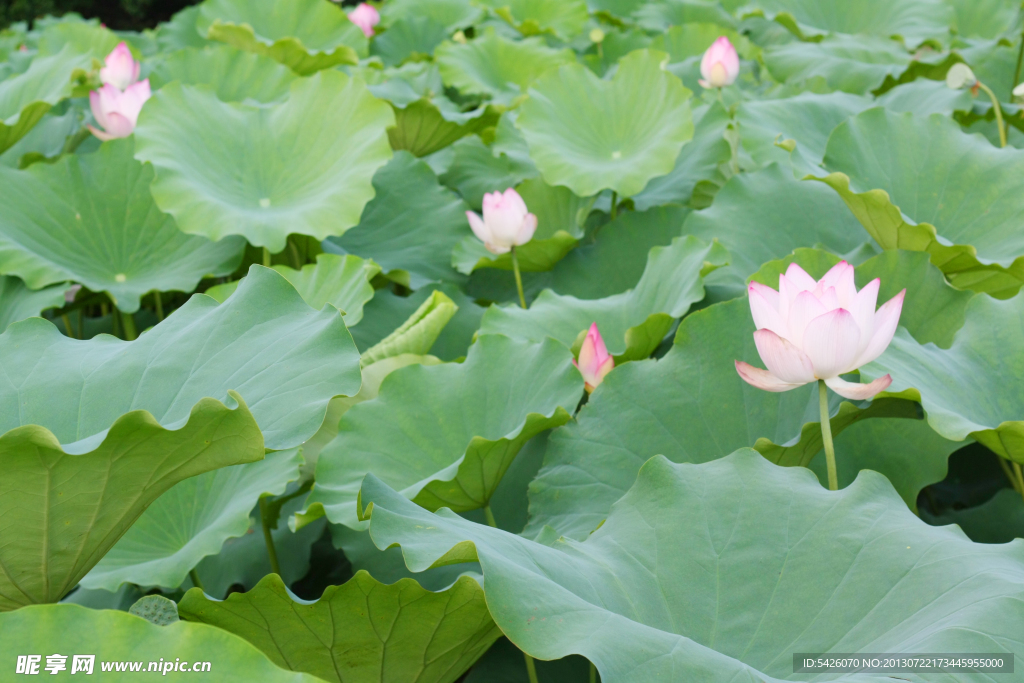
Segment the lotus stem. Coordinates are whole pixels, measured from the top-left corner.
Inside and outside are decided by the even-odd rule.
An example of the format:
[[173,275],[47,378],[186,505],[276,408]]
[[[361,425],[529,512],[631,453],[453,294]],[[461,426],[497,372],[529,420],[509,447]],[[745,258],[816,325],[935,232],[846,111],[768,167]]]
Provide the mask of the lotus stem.
[[1007,460],[1000,456],[996,456],[1000,465],[1010,482],[1012,487],[1016,492],[1024,494],[1021,489],[1015,472],[1009,465]]
[[271,255],[268,248],[263,247],[262,251],[263,261],[262,265],[266,267],[271,267]]
[[67,335],[71,338],[77,338],[72,328],[69,316],[64,312],[61,316],[64,325],[67,332]]
[[269,512],[267,504],[267,496],[260,496],[259,503],[262,529],[271,567],[272,573],[281,576],[281,571],[268,520],[269,516]]
[[596,667],[591,661],[590,665],[589,676],[589,683],[597,683],[597,672]]
[[617,218],[617,208],[618,200],[616,191],[613,191],[611,198],[610,219],[613,221]]
[[980,81],[977,82],[978,87],[986,92],[992,103],[995,114],[1000,140],[1000,146],[1005,148],[1007,144],[1007,135],[1000,104],[997,97],[991,89]]
[[827,388],[824,380],[818,380],[821,427],[824,448],[826,455],[829,489],[833,491],[838,490],[838,482],[835,455],[828,408]]
[[527,306],[525,299],[520,270],[515,245],[511,249],[511,255],[515,280],[516,282],[520,303],[522,308],[526,310]]
[[288,244],[290,252],[292,256],[294,267],[297,270],[301,270],[304,262],[303,258],[300,255],[299,251],[297,247],[293,241],[289,241]]
[[205,592],[204,586],[200,580],[197,572],[195,568],[192,568],[189,572],[189,576],[194,586]]
[[119,315],[121,320],[124,336],[127,341],[134,341],[138,335],[133,314],[120,312],[120,309],[115,309]]
[[1021,491],[1022,498],[1024,498],[1024,472],[1020,463],[1013,462],[1013,468],[1016,475],[1019,488],[1020,493]]
[[524,653],[525,660],[528,677],[530,683],[538,683],[538,679],[537,675],[534,661],[532,657]]
[[1022,33],[1021,40],[1021,44],[1018,53],[1013,80],[1010,86],[1011,88],[1011,101],[1012,99],[1012,89],[1020,82],[1020,78],[1022,66],[1022,61],[1024,61],[1024,33]]
[[154,297],[155,309],[158,321],[158,322],[162,322],[164,318],[161,295],[159,291],[154,291]]
[[484,506],[485,519],[489,525],[494,528],[498,528],[496,522],[495,518],[491,509],[489,505]]

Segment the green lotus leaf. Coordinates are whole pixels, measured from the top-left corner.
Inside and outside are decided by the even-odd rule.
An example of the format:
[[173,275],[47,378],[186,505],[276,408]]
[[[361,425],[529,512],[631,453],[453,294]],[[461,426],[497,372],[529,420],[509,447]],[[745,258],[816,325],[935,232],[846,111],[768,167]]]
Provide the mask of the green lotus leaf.
[[967,305],[965,322],[947,350],[932,343],[919,343],[903,330],[898,330],[891,345],[881,357],[861,370],[863,376],[873,378],[889,373],[894,381],[885,394],[918,400],[925,409],[930,426],[943,437],[956,441],[971,437],[1002,457],[1024,464],[1024,377],[1024,296],[1002,301],[976,295]]
[[169,52],[186,48],[203,48],[211,44],[197,29],[197,23],[201,9],[199,6],[189,6],[175,13],[169,21],[160,23],[154,31],[154,36],[159,47],[165,52]]
[[1002,489],[993,497],[981,505],[960,510],[951,509],[938,516],[922,512],[922,519],[938,527],[956,523],[973,541],[980,543],[1008,543],[1017,538],[1024,538],[1024,507],[1019,493],[1012,489]]
[[407,60],[432,56],[435,48],[449,37],[447,28],[428,16],[411,16],[394,21],[389,25],[388,30],[376,37],[371,46],[371,54],[380,57],[387,66],[397,66]]
[[147,595],[135,602],[128,611],[133,615],[140,617],[156,625],[163,626],[179,621],[177,605],[174,601],[160,595]]
[[69,136],[80,129],[79,113],[73,108],[61,115],[55,115],[52,111],[46,114],[26,135],[0,155],[0,164],[12,168],[24,169],[33,163],[44,160],[49,161],[54,160],[61,155]]
[[454,315],[458,308],[451,299],[439,290],[435,290],[407,320],[390,334],[372,347],[363,352],[361,359],[362,366],[368,366],[388,358],[409,354],[421,356],[427,354],[443,329]]
[[267,56],[242,51],[224,44],[213,44],[201,49],[187,48],[170,53],[161,59],[156,60],[149,77],[152,87],[157,90],[173,80],[186,85],[209,85],[220,100],[227,102],[241,102],[247,100],[268,103],[283,99],[288,95],[290,87],[297,77],[295,73]]
[[[1019,609],[1020,585],[1024,578],[1024,545],[987,546],[971,542],[956,528],[932,528],[914,517],[883,476],[865,471],[843,492],[827,492],[808,471],[774,466],[746,448],[720,460],[699,465],[677,465],[660,456],[648,461],[627,493],[615,504],[602,527],[581,543],[564,538],[541,543],[464,520],[446,510],[431,515],[371,476],[363,485],[361,501],[372,505],[370,533],[378,547],[400,544],[411,570],[473,558],[481,563],[488,606],[497,624],[519,648],[540,659],[555,659],[575,652],[593,661],[604,683],[662,681],[779,681],[793,678],[793,652],[898,651],[908,643],[923,651],[945,651],[954,644],[969,651],[1019,652],[1024,617]],[[868,681],[874,677],[856,674],[832,678],[838,681]],[[959,681],[984,681],[988,674],[957,674]]]
[[367,204],[357,226],[340,237],[329,238],[322,245],[330,253],[353,254],[372,260],[380,266],[388,277],[417,290],[431,281],[457,279],[457,275],[451,268],[451,250],[468,228],[465,212],[469,207],[456,195],[439,184],[437,178],[427,164],[408,153],[400,152],[372,178],[375,198]]
[[688,21],[680,25],[673,25],[656,37],[649,45],[652,49],[664,52],[669,55],[670,63],[678,63],[694,57],[701,57],[708,48],[721,36],[726,36],[736,46],[744,40],[738,32],[717,23],[703,23]]
[[524,158],[514,151],[486,146],[478,136],[471,136],[460,140],[452,145],[453,159],[449,169],[439,178],[445,185],[457,190],[464,200],[475,208],[481,207],[483,197],[486,193],[516,186],[525,180],[537,177],[539,174],[529,157]]
[[[39,605],[0,615],[0,636],[12,653],[87,653],[95,656],[92,672],[112,681],[127,681],[140,676],[127,670],[124,674],[103,672],[102,665],[125,662],[141,663],[140,671],[162,671],[163,660],[170,653],[192,665],[196,662],[207,662],[211,666],[207,671],[226,683],[250,683],[255,680],[271,683],[317,683],[320,679],[308,675],[282,670],[257,649],[239,637],[208,625],[179,621],[162,627],[127,612],[112,610],[95,610],[75,605]],[[73,658],[65,660],[66,673],[72,670]],[[39,671],[45,673],[46,657],[42,658]],[[195,672],[190,671],[180,676],[193,676]],[[165,662],[173,667],[175,660]]]
[[881,247],[926,251],[952,282],[961,288],[987,292],[1001,298],[1014,295],[1024,281],[1024,233],[1016,228],[1024,218],[1024,209],[1016,199],[1024,192],[1024,150],[997,149],[981,138],[964,134],[956,123],[938,114],[924,118],[875,108],[864,112],[839,125],[829,140],[824,165],[832,174],[824,179],[842,198]]
[[575,57],[571,50],[566,49],[558,50],[547,47],[542,39],[534,38],[518,41],[511,40],[501,36],[493,30],[488,30],[479,38],[464,44],[449,42],[441,44],[435,51],[435,57],[445,84],[458,89],[463,93],[488,96],[495,104],[508,105],[521,96],[532,83],[543,73],[558,66],[575,62]]
[[[671,172],[684,144],[692,138],[694,130],[688,101],[691,93],[675,77],[661,69],[664,53],[642,50],[623,57],[612,80],[606,82],[581,65],[569,64],[542,76],[531,89],[517,122],[529,145],[531,155],[546,183],[566,186],[579,196],[591,196],[609,188],[625,198],[638,194],[651,179]],[[580,108],[581,101],[590,105]]]
[[[834,194],[818,184],[796,180],[788,168],[773,163],[761,171],[734,175],[718,193],[713,204],[706,209],[691,213],[684,224],[682,233],[694,235],[704,240],[718,239],[730,254],[730,265],[707,276],[707,287],[722,292],[721,297],[746,296],[746,279],[768,260],[785,257],[795,249],[806,245],[820,245],[838,254],[848,253],[862,244],[865,236],[856,219]],[[771,286],[778,288],[778,279]]]
[[[578,244],[584,233],[583,225],[596,198],[580,198],[566,187],[551,187],[539,179],[530,179],[519,185],[517,190],[533,214],[538,218],[538,229],[529,243],[516,248],[520,268],[524,271],[549,271]],[[453,267],[467,275],[477,268],[496,268],[504,270],[513,270],[511,254],[496,255],[489,252],[475,235],[467,235],[455,248],[452,259]]]
[[863,95],[878,88],[889,77],[896,77],[908,68],[911,62],[911,56],[899,43],[883,38],[837,34],[830,36],[819,42],[794,42],[765,48],[763,55],[765,64],[773,77],[781,82],[822,77],[831,88],[845,92]]
[[426,17],[444,26],[446,31],[450,33],[476,24],[485,14],[483,10],[475,5],[469,0],[389,0],[380,7],[382,21],[389,26],[401,20],[418,17]]
[[[597,0],[601,4],[616,3],[624,8],[630,4],[638,5],[632,14],[640,26],[652,31],[661,32],[677,25],[694,24],[716,24],[727,30],[737,28],[738,21],[727,9],[735,9],[736,2],[717,2],[713,0],[656,0],[652,2],[637,2],[637,0]],[[614,15],[626,16],[619,11],[611,10]]]
[[671,246],[651,248],[646,270],[634,289],[601,299],[583,300],[546,290],[539,295],[529,309],[493,306],[484,314],[480,334],[504,334],[511,337],[539,342],[548,336],[570,347],[596,321],[609,351],[619,363],[648,357],[670,330],[676,318],[682,317],[692,305],[704,298],[703,277],[711,268],[724,264],[728,256],[718,243],[707,244],[691,236],[673,240]]
[[[370,282],[381,270],[372,260],[365,260],[352,255],[344,256],[324,253],[317,255],[315,264],[308,264],[298,270],[282,265],[277,265],[272,268],[285,277],[299,293],[310,307],[318,310],[328,303],[340,311],[348,327],[355,326],[363,317],[363,307],[374,295],[374,289]],[[205,294],[220,302],[225,301],[237,288],[241,280],[217,285],[206,290]]]
[[[505,637],[499,639],[473,667],[465,679],[463,683],[530,683],[529,677],[522,652]],[[534,660],[538,681],[546,683],[552,682],[565,683],[589,683],[590,664],[583,658],[576,655],[553,661]]]
[[[372,176],[392,155],[385,130],[395,122],[390,107],[372,97],[363,83],[332,70],[293,82],[286,102],[267,106],[221,102],[211,90],[171,83],[156,93],[146,106],[136,129],[136,158],[153,163],[157,174],[150,190],[159,207],[176,218],[180,230],[218,240],[237,233],[275,253],[284,250],[288,234],[303,234],[321,239],[340,234],[357,223],[365,205],[374,195]],[[321,123],[310,128],[311,119]]]
[[347,19],[347,15],[336,5],[326,4],[317,0],[298,0],[282,3],[271,0],[206,0],[200,6],[196,27],[201,36],[229,44],[241,50],[267,55],[287,66],[300,75],[307,75],[342,64],[357,64],[359,56],[366,56],[368,43],[361,30]]
[[1016,26],[1019,20],[1019,9],[1012,4],[1007,4],[997,0],[944,0],[952,7],[954,14],[952,28],[960,36],[966,37],[997,38],[1010,31]]
[[673,168],[668,174],[653,178],[640,193],[633,197],[635,207],[640,211],[670,203],[689,204],[696,187],[702,180],[721,185],[726,180],[719,168],[731,159],[731,147],[725,138],[726,128],[731,119],[721,104],[715,103],[706,108],[700,107],[694,114],[695,130],[693,140],[683,146]]
[[[537,535],[546,524],[574,538],[583,538],[600,523],[614,501],[628,489],[642,464],[658,453],[675,462],[699,463],[716,459],[740,447],[754,446],[769,460],[784,465],[807,466],[821,450],[818,396],[813,384],[783,393],[768,393],[747,385],[736,374],[734,360],[756,361],[758,357],[752,334],[755,328],[746,297],[710,306],[682,320],[672,348],[662,359],[631,363],[610,372],[573,423],[551,433],[544,466],[530,487],[531,520],[526,535]],[[878,276],[881,280],[879,301],[885,301],[905,287],[907,291],[902,322],[924,338],[948,336],[963,319],[967,294],[953,290],[922,254],[882,254],[855,269],[859,287]],[[829,411],[833,434],[840,438],[846,428],[870,418],[920,418],[915,402],[894,398],[854,404],[830,395]],[[839,259],[821,250],[800,250],[795,257],[767,264],[754,278],[777,286],[779,273],[795,260],[813,276],[819,277]],[[893,471],[895,481],[907,482],[909,472],[935,472],[908,461],[920,459],[919,450],[885,450],[883,475]],[[837,450],[838,470],[848,481],[856,472],[856,460],[848,463]],[[934,480],[914,479],[922,486]]]
[[[943,81],[926,78],[917,78],[916,80],[896,86],[877,98],[877,103],[894,112],[911,112],[922,117],[937,113],[947,116],[952,116],[954,112],[966,112],[972,110],[974,100],[969,89],[952,90]],[[821,144],[823,158],[825,145]]]
[[472,578],[462,577],[446,590],[434,593],[408,578],[391,585],[382,584],[361,571],[342,586],[330,586],[316,603],[297,602],[277,575],[269,575],[249,592],[232,594],[224,601],[209,600],[199,589],[189,590],[178,608],[188,620],[210,624],[248,640],[282,668],[309,673],[327,681],[342,683],[403,683],[412,679],[423,683],[452,683],[501,635],[490,616],[480,584]]
[[550,33],[563,40],[569,40],[583,32],[589,16],[586,0],[564,0],[560,2],[550,2],[546,0],[479,0],[481,4],[492,9],[524,35],[535,35],[541,33]]
[[358,525],[356,499],[363,476],[368,472],[378,473],[417,503],[433,509],[444,507],[466,511],[486,506],[506,470],[524,444],[536,434],[568,421],[582,394],[582,377],[572,365],[569,350],[553,340],[533,344],[497,335],[483,335],[475,342],[464,363],[433,366],[412,365],[394,372],[383,382],[378,398],[352,407],[341,420],[338,436],[320,453],[315,486],[307,504],[321,506],[331,521],[353,527]]
[[58,282],[76,281],[95,291],[106,291],[124,313],[138,311],[141,297],[151,290],[191,292],[205,275],[224,276],[238,268],[245,241],[233,237],[214,243],[204,237],[182,234],[172,217],[158,210],[149,191],[154,168],[134,160],[132,139],[108,141],[93,155],[67,155],[53,164],[36,164],[23,172],[0,168],[0,182],[8,189],[0,195],[0,272],[20,276],[32,289]]
[[953,18],[951,8],[942,0],[915,0],[911,2],[892,3],[885,0],[857,0],[839,3],[823,3],[818,0],[753,0],[746,10],[755,9],[761,14],[780,23],[800,37],[813,38],[831,33],[862,34],[884,37],[901,36],[912,48],[929,38],[946,37]]
[[[101,24],[98,19],[81,20],[81,18],[76,18],[69,21],[58,21],[44,26],[42,23],[37,23],[36,28],[41,30],[38,43],[39,53],[43,55],[57,54],[69,46],[79,54],[87,55],[102,61],[107,55],[122,39],[117,34]],[[134,40],[129,40],[129,45],[134,47]]]
[[75,85],[72,79],[75,69],[87,69],[91,64],[92,56],[78,52],[69,44],[56,54],[34,58],[25,72],[0,80],[0,153],[4,152],[29,132],[57,102],[71,96]]
[[8,276],[0,276],[0,334],[13,323],[32,317],[38,317],[43,310],[62,307],[66,304],[65,293],[69,288],[65,285],[54,285],[38,290],[30,290],[19,278]]
[[181,585],[188,574],[204,557],[217,554],[227,539],[240,537],[248,531],[250,523],[249,513],[262,494],[279,495],[284,493],[287,483],[298,478],[302,457],[294,450],[267,454],[265,459],[253,463],[223,468],[184,480],[159,497],[80,583],[87,589],[101,588],[115,592],[123,582],[174,589]]

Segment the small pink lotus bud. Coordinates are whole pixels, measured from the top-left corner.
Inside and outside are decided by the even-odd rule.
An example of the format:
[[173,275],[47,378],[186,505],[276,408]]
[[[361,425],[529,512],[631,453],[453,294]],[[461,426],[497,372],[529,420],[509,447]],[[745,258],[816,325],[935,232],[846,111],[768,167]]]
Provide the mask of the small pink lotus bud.
[[529,212],[524,201],[515,189],[509,188],[504,193],[498,192],[486,194],[483,199],[483,218],[471,211],[466,212],[472,230],[490,252],[500,254],[509,252],[513,246],[518,246],[528,243],[537,229],[537,217]]
[[112,85],[123,91],[138,80],[140,69],[140,64],[133,57],[125,42],[121,42],[106,58],[104,67],[100,69],[99,75],[102,83]]
[[585,388],[588,393],[592,393],[614,367],[614,359],[608,352],[595,322],[591,325],[580,350],[578,361],[573,359],[573,364],[579,369],[585,381]]
[[116,138],[126,137],[132,133],[143,105],[151,96],[150,84],[147,78],[130,86],[123,92],[111,84],[106,84],[98,90],[90,92],[90,104],[93,115],[103,130],[99,130],[92,126],[88,126],[94,135],[104,141]]
[[721,36],[713,43],[703,55],[700,66],[701,74],[703,78],[698,81],[703,88],[720,88],[733,84],[739,75],[740,67],[739,59],[735,49],[727,37]]
[[366,3],[361,3],[351,12],[347,15],[350,21],[358,26],[368,38],[373,36],[375,32],[374,28],[380,21],[380,15],[377,9]]

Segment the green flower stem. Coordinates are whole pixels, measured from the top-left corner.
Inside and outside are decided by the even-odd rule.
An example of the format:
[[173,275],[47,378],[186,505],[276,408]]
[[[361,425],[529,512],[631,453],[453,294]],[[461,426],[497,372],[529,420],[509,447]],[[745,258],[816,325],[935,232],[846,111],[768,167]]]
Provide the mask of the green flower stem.
[[818,380],[821,427],[824,448],[826,455],[829,489],[834,491],[838,489],[837,471],[833,441],[830,422],[827,395],[827,388],[824,380]]
[[1024,497],[1024,472],[1020,463],[1013,462],[1013,468],[1016,475],[1017,480],[1019,489],[1018,489],[1021,493],[1022,497]]
[[[523,654],[530,683],[538,683],[534,660],[532,657],[524,652]],[[495,518],[489,504],[483,508],[488,525],[494,528],[498,528]],[[513,248],[513,255],[514,253],[514,246]]]
[[189,576],[194,586],[205,592],[204,586],[200,580],[195,568],[192,568],[189,572]]
[[71,322],[69,317],[67,313],[63,313],[61,316],[64,325],[67,332],[67,336],[71,338],[77,338],[72,328]]
[[515,279],[521,306],[523,309],[527,309],[522,282],[520,270],[515,245],[511,249],[511,255]]
[[281,577],[281,571],[268,520],[269,516],[267,501],[268,496],[260,496],[259,503],[262,528],[272,572]]
[[1000,456],[996,456],[1000,465],[1010,482],[1012,487],[1016,492],[1024,494],[1021,490],[1015,471],[1012,469],[1007,460]]
[[611,198],[610,218],[613,222],[617,216],[617,207],[618,201],[617,192],[613,190]]
[[1007,144],[1007,138],[1005,126],[999,101],[991,89],[980,81],[977,81],[977,86],[985,92],[991,100],[995,113],[1000,139],[1000,146],[1005,148]]
[[596,667],[591,661],[590,665],[589,678],[589,683],[597,683],[597,672]]
[[1024,33],[1022,33],[1021,40],[1021,44],[1018,53],[1013,80],[1011,84],[1011,101],[1012,99],[1012,90],[1016,85],[1020,83],[1020,78],[1022,65],[1022,61],[1024,61]]
[[124,338],[128,341],[132,341],[136,339],[138,335],[133,314],[121,312],[119,309],[115,309],[120,316],[124,333]]
[[159,291],[154,291],[154,297],[155,309],[158,321],[158,322],[162,322],[164,318],[161,295]]
[[271,255],[268,248],[264,247],[262,250],[263,260],[263,266],[267,267],[271,267]]

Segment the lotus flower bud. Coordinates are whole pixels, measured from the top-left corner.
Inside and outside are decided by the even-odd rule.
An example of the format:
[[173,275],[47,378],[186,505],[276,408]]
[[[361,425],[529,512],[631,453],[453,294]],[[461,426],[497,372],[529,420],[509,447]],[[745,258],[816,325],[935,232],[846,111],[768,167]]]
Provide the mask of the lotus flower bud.
[[977,79],[972,70],[966,64],[958,63],[952,66],[947,73],[946,80],[947,86],[952,89],[959,89],[965,87],[973,87],[977,81]]
[[99,90],[90,92],[90,102],[92,113],[102,129],[101,131],[90,125],[88,126],[94,135],[104,141],[113,139],[126,137],[132,133],[143,105],[151,96],[150,84],[147,78],[130,86],[123,92],[113,85],[109,84],[102,86]]
[[374,28],[380,21],[380,15],[377,9],[366,3],[361,3],[352,12],[348,13],[348,19],[362,30],[366,37],[372,37],[375,33]]
[[472,230],[490,252],[500,254],[509,252],[513,246],[518,246],[528,243],[537,229],[537,217],[529,212],[523,199],[514,189],[510,188],[503,193],[497,192],[486,194],[483,199],[483,217],[471,211],[466,212]]
[[839,377],[872,361],[882,354],[893,338],[900,316],[906,290],[901,292],[875,311],[880,282],[877,278],[858,291],[854,281],[854,267],[842,260],[817,282],[796,264],[791,264],[785,274],[779,277],[779,291],[752,281],[748,288],[749,301],[756,328],[754,338],[760,357],[768,369],[763,370],[736,360],[736,368],[741,377],[752,386],[768,391],[783,392],[820,379],[837,394],[851,400],[868,400],[891,385],[891,377],[886,375],[866,384],[847,382]]
[[135,60],[125,42],[121,42],[106,58],[104,67],[100,69],[99,75],[102,83],[111,85],[123,91],[138,80],[141,65]]
[[713,43],[703,55],[700,66],[702,78],[698,83],[705,88],[720,88],[731,85],[739,75],[740,67],[739,59],[735,49],[727,37],[721,36]]
[[614,367],[614,359],[608,352],[595,322],[590,327],[580,350],[578,361],[574,359],[573,363],[579,370],[585,381],[585,388],[588,393],[593,392],[596,387],[601,384],[604,378]]

